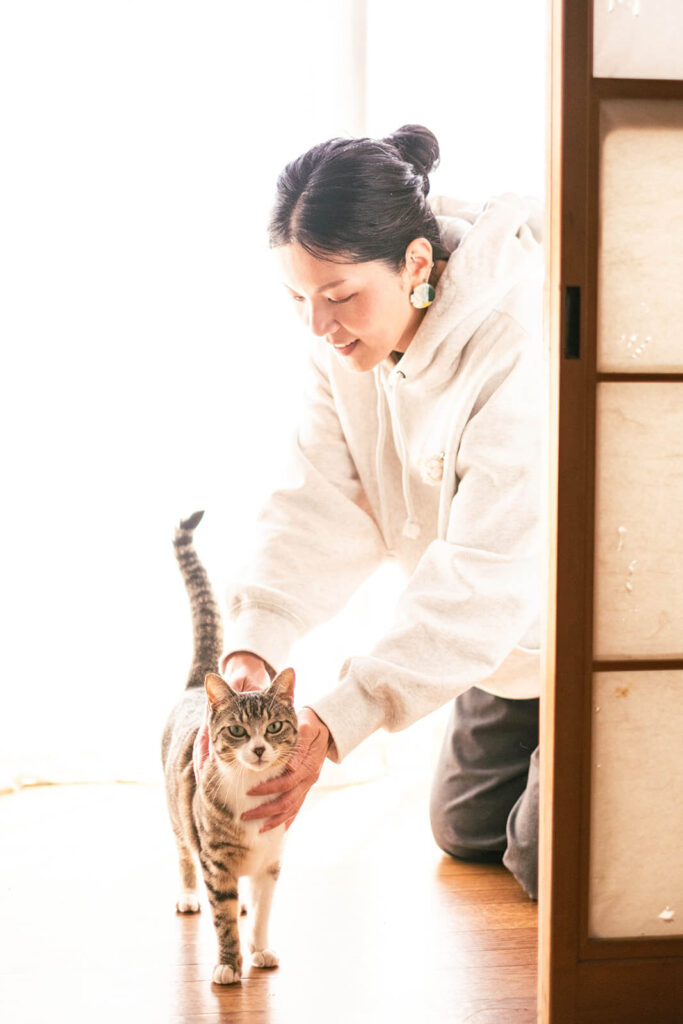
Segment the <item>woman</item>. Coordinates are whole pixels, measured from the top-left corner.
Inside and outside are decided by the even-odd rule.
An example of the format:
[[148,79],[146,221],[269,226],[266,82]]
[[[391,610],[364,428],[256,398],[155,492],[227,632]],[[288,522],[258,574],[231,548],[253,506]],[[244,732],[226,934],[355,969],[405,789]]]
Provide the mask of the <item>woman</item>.
[[432,793],[432,824],[437,843],[451,855],[472,860],[503,861],[532,898],[536,898],[538,777],[541,335],[542,259],[528,202],[505,195],[477,209],[443,199],[428,203],[429,173],[438,161],[438,143],[430,131],[407,125],[385,140],[329,140],[289,164],[280,176],[269,232],[285,285],[305,324],[314,333],[311,391],[297,440],[290,485],[274,493],[262,515],[260,539],[243,578],[232,590],[227,648],[220,667],[235,689],[258,688],[287,663],[290,645],[310,628],[333,615],[385,556],[396,557],[408,575],[391,628],[366,657],[350,657],[342,667],[337,687],[300,711],[300,741],[287,774],[254,790],[269,800],[246,816],[262,818],[264,830],[292,821],[327,757],[339,762],[376,728],[399,730],[451,699],[455,701]]

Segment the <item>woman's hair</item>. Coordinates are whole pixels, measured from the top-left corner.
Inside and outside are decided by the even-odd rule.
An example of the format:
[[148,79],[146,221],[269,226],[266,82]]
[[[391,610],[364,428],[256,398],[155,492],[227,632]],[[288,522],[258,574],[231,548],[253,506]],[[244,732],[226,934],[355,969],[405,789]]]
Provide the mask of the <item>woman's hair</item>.
[[296,242],[314,256],[334,262],[356,262],[383,261],[396,271],[403,269],[407,245],[417,237],[427,238],[432,245],[435,259],[449,257],[441,242],[437,221],[427,201],[430,172],[439,162],[439,145],[432,132],[420,125],[405,125],[383,140],[365,138],[349,139],[335,138],[315,146],[287,165],[278,177],[276,198],[269,224],[270,246],[276,247]]

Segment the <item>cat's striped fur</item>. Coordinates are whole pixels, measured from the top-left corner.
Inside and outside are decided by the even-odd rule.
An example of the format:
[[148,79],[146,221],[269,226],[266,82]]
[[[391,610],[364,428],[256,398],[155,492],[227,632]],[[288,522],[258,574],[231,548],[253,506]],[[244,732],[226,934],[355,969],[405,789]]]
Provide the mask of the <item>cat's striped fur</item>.
[[[266,798],[248,797],[247,790],[281,772],[297,741],[297,723],[292,701],[294,675],[291,669],[284,670],[265,691],[235,693],[216,672],[222,647],[222,619],[206,573],[194,550],[192,534],[204,514],[198,512],[177,527],[174,545],[192,608],[194,654],[184,696],[170,714],[161,740],[168,809],[179,852],[182,891],[175,908],[188,914],[199,910],[196,861],[200,862],[218,940],[218,960],[212,976],[215,983],[227,984],[240,980],[242,964],[238,924],[240,900],[239,878],[249,877],[252,903],[248,917],[249,946],[254,966],[273,967],[279,962],[268,944],[267,929],[271,902],[280,867],[280,853],[284,837],[284,825],[260,834],[261,821],[240,822],[244,810],[265,802]],[[193,763],[193,744],[208,705],[212,754],[196,778]]]
[[203,517],[203,511],[198,511],[186,520],[181,522],[175,531],[174,546],[176,556],[189,598],[193,631],[193,660],[185,688],[203,687],[207,672],[217,672],[219,659],[223,649],[223,629],[220,611],[207,574],[197,555],[193,542],[193,533]]

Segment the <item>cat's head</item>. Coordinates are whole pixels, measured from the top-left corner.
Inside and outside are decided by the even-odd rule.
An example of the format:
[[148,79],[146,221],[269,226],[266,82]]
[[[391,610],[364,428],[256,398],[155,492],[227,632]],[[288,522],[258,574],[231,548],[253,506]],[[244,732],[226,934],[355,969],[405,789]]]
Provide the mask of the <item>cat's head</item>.
[[289,668],[282,671],[266,690],[239,692],[232,689],[226,681],[216,674],[210,673],[206,676],[205,685],[210,707],[209,730],[216,759],[227,765],[244,767],[253,771],[277,768],[286,763],[297,741],[297,717],[293,705],[293,696],[295,676],[293,669]]

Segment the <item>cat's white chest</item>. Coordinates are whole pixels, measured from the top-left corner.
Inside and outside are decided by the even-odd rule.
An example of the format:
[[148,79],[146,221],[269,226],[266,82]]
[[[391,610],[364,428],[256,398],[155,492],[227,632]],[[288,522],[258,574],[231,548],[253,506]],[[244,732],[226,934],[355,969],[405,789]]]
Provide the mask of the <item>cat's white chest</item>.
[[260,832],[265,819],[240,820],[243,813],[253,809],[273,798],[272,796],[248,796],[246,791],[261,782],[266,781],[267,776],[260,774],[239,782],[234,791],[234,806],[235,820],[239,823],[243,833],[243,841],[247,851],[239,866],[238,874],[241,876],[254,875],[266,870],[279,862],[281,850],[284,844],[285,830],[284,824],[265,832]]

